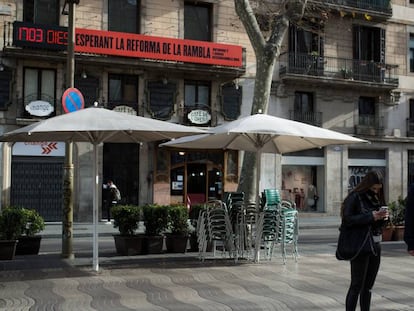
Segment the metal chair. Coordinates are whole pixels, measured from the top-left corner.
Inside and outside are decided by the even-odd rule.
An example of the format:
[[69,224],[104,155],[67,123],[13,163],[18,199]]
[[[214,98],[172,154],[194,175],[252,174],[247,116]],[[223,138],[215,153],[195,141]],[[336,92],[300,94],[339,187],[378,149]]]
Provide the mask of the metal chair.
[[284,265],[286,262],[286,252],[288,244],[292,245],[292,253],[295,260],[297,262],[298,254],[297,242],[298,240],[298,212],[296,209],[292,208],[281,207],[278,214],[278,237],[277,239],[280,244],[282,257]]
[[208,208],[203,214],[203,222],[205,226],[202,230],[203,240],[199,242],[201,242],[203,247],[200,250],[200,258],[204,261],[206,254],[207,243],[210,242],[213,244],[213,256],[216,257],[217,246],[219,243],[222,248],[222,254],[228,254],[230,258],[234,258],[236,263],[238,258],[237,251],[237,246],[235,242],[235,238],[230,221],[226,208],[219,207],[217,208]]

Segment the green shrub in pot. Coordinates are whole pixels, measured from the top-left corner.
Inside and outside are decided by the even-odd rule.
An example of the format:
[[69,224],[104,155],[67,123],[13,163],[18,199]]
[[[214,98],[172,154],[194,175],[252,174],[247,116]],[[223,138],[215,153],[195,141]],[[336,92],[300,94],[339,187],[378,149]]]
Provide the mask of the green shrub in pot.
[[143,216],[145,228],[145,235],[150,236],[155,236],[160,235],[167,229],[168,223],[168,206],[155,204],[150,204],[143,206]]
[[188,224],[189,215],[188,208],[185,206],[181,204],[175,204],[168,206],[168,228],[172,235],[188,235],[189,231],[189,222]]
[[111,208],[111,213],[114,220],[114,228],[118,228],[120,235],[125,236],[129,236],[134,235],[139,227],[139,223],[142,216],[142,212],[141,207],[133,205],[116,205]]

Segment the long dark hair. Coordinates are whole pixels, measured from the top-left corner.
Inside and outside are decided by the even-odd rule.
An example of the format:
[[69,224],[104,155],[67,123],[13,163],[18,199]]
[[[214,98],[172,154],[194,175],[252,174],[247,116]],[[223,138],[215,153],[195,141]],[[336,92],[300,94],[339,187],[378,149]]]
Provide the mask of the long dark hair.
[[[355,192],[360,193],[364,193],[368,191],[372,186],[376,184],[380,184],[383,185],[383,181],[384,179],[382,173],[378,171],[374,170],[372,170],[367,173],[363,178],[359,184],[349,193],[345,199],[353,193]],[[385,204],[384,191],[382,186],[377,195],[378,199],[381,204]],[[344,202],[341,205],[341,218],[343,214],[343,212]]]

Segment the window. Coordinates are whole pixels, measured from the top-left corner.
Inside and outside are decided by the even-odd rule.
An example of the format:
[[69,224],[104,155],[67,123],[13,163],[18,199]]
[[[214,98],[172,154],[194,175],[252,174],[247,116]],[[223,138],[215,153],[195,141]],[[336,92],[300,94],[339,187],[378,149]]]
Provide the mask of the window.
[[308,54],[315,54],[318,56],[323,56],[323,37],[318,34],[323,31],[320,26],[314,23],[307,21],[309,29],[300,28],[296,26],[290,26],[289,31],[290,32],[289,39],[289,52]]
[[108,30],[113,31],[129,33],[140,33],[140,0],[108,0]]
[[25,68],[24,75],[24,96],[27,97],[31,96],[35,99],[42,99],[43,96],[48,96],[54,99],[55,95],[55,70],[45,69],[29,68]]
[[204,116],[200,116],[206,121],[201,123],[196,123],[202,125],[210,125],[210,119],[205,119],[205,117],[211,116],[210,99],[210,83],[202,81],[185,81],[184,116],[184,122],[188,124],[192,124],[196,122],[188,120],[188,114],[193,110],[200,110],[205,111]]
[[385,62],[385,30],[380,28],[356,25],[353,30],[353,58],[359,61],[354,61],[353,68],[353,77],[359,80],[367,81],[384,82],[384,71],[382,70],[382,66]]
[[359,125],[369,126],[374,127],[376,122],[375,121],[376,109],[375,98],[371,97],[361,97],[360,96],[358,105],[359,121]]
[[59,7],[59,0],[24,0],[23,7],[23,21],[40,24],[46,24],[59,25],[59,14],[60,16]]
[[99,91],[98,93],[99,87],[99,78],[93,77],[88,75],[86,78],[82,78],[80,75],[76,75],[74,81],[75,86],[82,94],[84,98],[85,103],[85,107],[88,107],[93,106],[95,101],[99,101]]
[[291,119],[302,122],[314,125],[319,125],[320,127],[321,122],[319,114],[315,113],[314,108],[314,97],[313,93],[309,92],[301,92],[297,91],[299,92],[295,92],[295,97],[293,113],[291,116]]
[[166,79],[159,81],[148,81],[146,90],[147,94],[147,108],[151,114],[153,118],[163,120],[168,120],[174,112],[174,107],[176,100],[177,91],[177,87],[176,83],[171,82]]
[[221,93],[221,98],[222,112],[226,120],[235,120],[239,117],[241,112],[242,94],[242,87],[238,85],[238,82],[235,83],[228,83],[222,86]]
[[409,42],[409,68],[410,72],[414,72],[414,34],[412,33],[410,33]]
[[55,91],[56,87],[55,76],[56,75],[55,70],[48,69],[30,68],[24,68],[24,104],[28,104],[28,103],[36,100],[40,100],[48,102],[54,107],[54,111],[56,111],[55,100]]
[[324,54],[324,49],[323,38],[320,34],[324,31],[319,24],[306,21],[307,29],[296,26],[290,26],[289,31],[289,67],[298,73],[305,74],[318,75],[323,74],[324,62],[323,58]]
[[410,137],[414,136],[414,99],[409,99],[409,117],[407,121],[407,136],[411,136]]
[[12,76],[12,72],[8,68],[4,67],[2,72],[0,69],[0,110],[7,110],[7,108],[10,103],[11,86]]
[[408,186],[413,183],[414,183],[414,150],[408,150]]
[[138,111],[138,77],[133,75],[110,74],[109,77],[109,95],[108,93],[109,101],[108,107],[112,110],[115,106],[122,105],[129,106],[137,111]]
[[385,63],[385,30],[380,28],[362,26],[354,26],[354,59],[361,60],[378,62]]
[[195,2],[185,2],[184,11],[184,39],[196,40],[203,41],[212,41],[211,26],[211,5],[205,3]]

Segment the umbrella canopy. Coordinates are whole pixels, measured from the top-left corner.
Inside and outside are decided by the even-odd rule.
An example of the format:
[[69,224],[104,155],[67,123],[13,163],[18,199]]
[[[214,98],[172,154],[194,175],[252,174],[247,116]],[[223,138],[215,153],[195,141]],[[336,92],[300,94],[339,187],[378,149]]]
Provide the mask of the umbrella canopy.
[[91,107],[67,114],[61,115],[37,122],[4,134],[0,137],[0,141],[7,142],[32,142],[53,140],[57,141],[74,142],[90,142],[93,146],[93,168],[95,180],[95,184],[93,190],[93,222],[94,226],[93,239],[93,269],[98,271],[99,267],[97,221],[98,223],[98,206],[99,180],[97,164],[98,158],[97,145],[105,142],[128,143],[137,143],[154,141],[174,138],[192,134],[203,133],[206,131],[193,127],[189,127],[168,122],[156,120],[148,118],[136,116],[96,107]]
[[320,148],[328,145],[361,143],[368,141],[360,139],[334,131],[314,126],[299,122],[264,114],[255,114],[209,129],[209,134],[193,135],[177,139],[161,144],[161,146],[165,146],[188,149],[226,149],[250,151],[256,153],[256,194],[258,203],[260,179],[260,157],[261,153],[275,153],[280,154],[316,148]]
[[52,140],[70,142],[89,142],[93,144],[97,144],[105,142],[130,143],[148,142],[179,137],[192,134],[202,133],[206,132],[196,128],[148,118],[136,116],[96,107],[92,107],[43,120],[7,133],[0,137],[0,141],[6,141],[10,142],[21,141],[25,142],[30,141],[43,141]]

